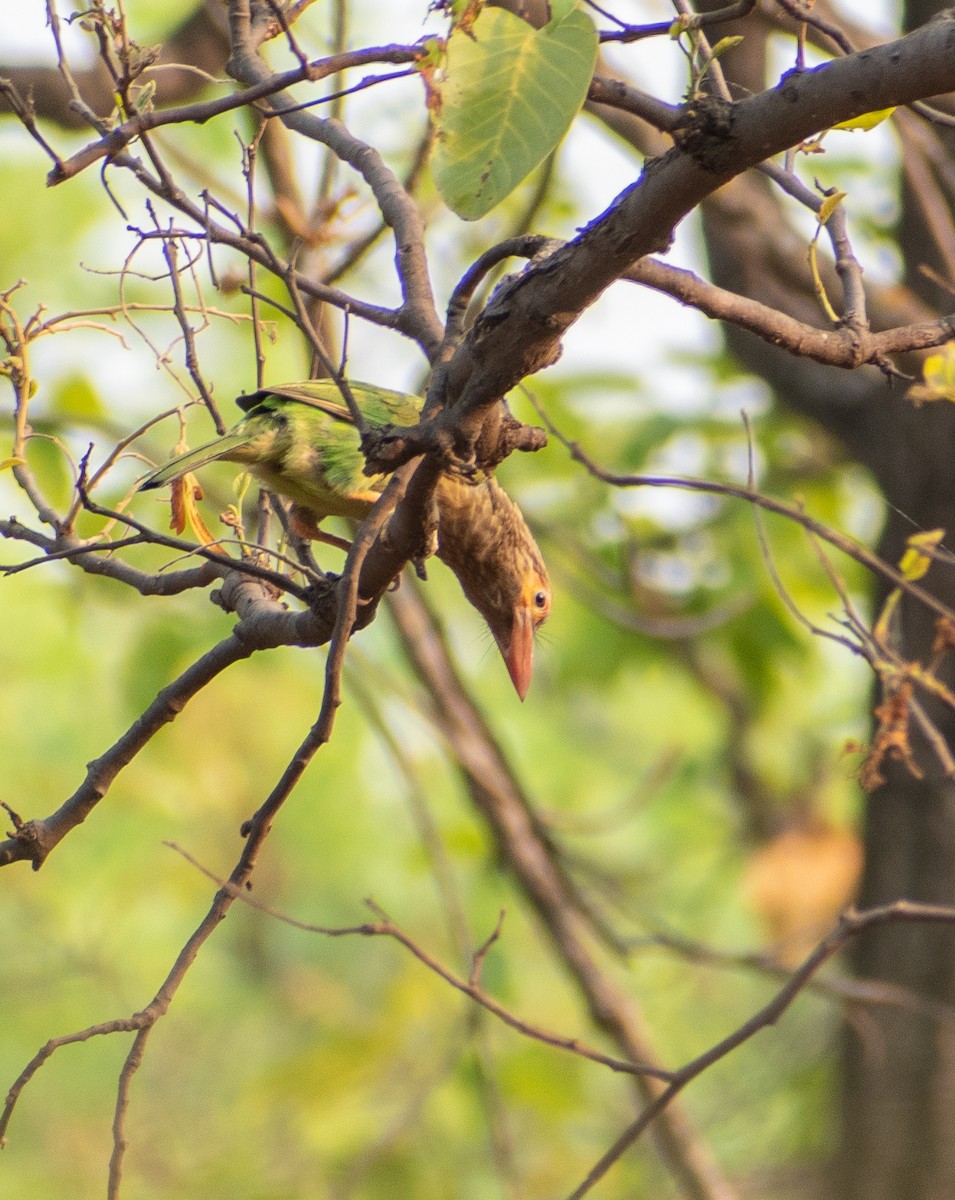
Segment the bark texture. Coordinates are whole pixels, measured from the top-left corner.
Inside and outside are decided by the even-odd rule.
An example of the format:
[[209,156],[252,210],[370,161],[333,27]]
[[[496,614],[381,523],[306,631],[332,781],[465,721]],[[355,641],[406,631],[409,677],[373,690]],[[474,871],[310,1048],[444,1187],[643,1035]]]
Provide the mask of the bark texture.
[[[841,1138],[832,1193],[844,1200],[943,1200],[955,1196],[955,1145],[951,1116],[955,1094],[955,1026],[928,1015],[873,1010],[849,1015],[845,1028],[841,1101]],[[740,330],[726,329],[729,345],[748,368],[767,380],[783,403],[814,420],[839,440],[852,458],[872,471],[890,507],[878,551],[889,562],[898,562],[907,537],[917,529],[955,528],[955,408],[949,404],[916,408],[873,367],[850,373],[797,359]],[[914,742],[922,780],[897,765],[886,770],[886,782],[867,798],[864,835],[865,861],[859,906],[881,905],[900,898],[955,904],[955,786],[943,777],[934,754],[916,738]],[[714,282],[805,318],[814,305],[802,255],[787,247],[782,218],[767,187],[751,174],[733,182],[703,205],[706,241]],[[955,1004],[955,931],[950,927],[886,926],[868,931],[854,945],[850,963],[860,978],[887,981],[939,1001]],[[933,216],[945,225],[949,215],[931,212],[931,200],[906,175],[898,234],[910,290],[869,291],[873,327],[887,327],[901,314],[940,314],[955,308],[954,298],[925,277],[922,265],[946,272],[931,230]],[[906,659],[928,659],[936,629],[935,618],[918,605],[902,604],[899,647]],[[724,65],[734,83],[753,90],[764,86],[758,40],[746,28],[745,54],[727,56]],[[924,582],[947,605],[955,605],[955,569],[936,563]],[[925,705],[949,745],[955,745],[955,716],[938,705]],[[945,6],[925,1],[908,5],[907,29],[922,25]],[[876,609],[885,595],[877,584],[872,604]]]

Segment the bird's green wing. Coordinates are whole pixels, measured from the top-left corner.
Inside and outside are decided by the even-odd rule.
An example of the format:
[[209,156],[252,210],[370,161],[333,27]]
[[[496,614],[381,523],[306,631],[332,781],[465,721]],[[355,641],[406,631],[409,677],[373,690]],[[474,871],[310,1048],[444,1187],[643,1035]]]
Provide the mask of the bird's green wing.
[[[301,492],[282,485],[281,479],[296,481],[310,480],[312,491],[323,490],[322,499],[314,495],[309,507],[326,514],[361,515],[361,505],[366,509],[385,485],[386,476],[365,476],[359,436],[338,386],[332,380],[315,380],[273,386],[239,398],[237,402],[252,418],[269,415],[287,428],[288,436],[282,439],[285,450],[281,466],[276,466],[269,485],[301,502],[306,502]],[[417,422],[423,401],[420,397],[358,382],[350,382],[349,387],[366,422],[375,428],[386,424],[411,425]]]
[[[337,420],[352,424],[352,418],[340,388],[334,381],[325,379],[276,385],[239,397],[236,402],[243,411],[251,413],[272,396],[314,408]],[[414,424],[418,421],[423,402],[421,397],[359,382],[349,382],[349,387],[364,418],[371,426],[380,426],[389,423],[406,426]]]
[[[338,386],[331,380],[316,380],[274,386],[240,397],[236,402],[248,415],[233,429],[215,441],[180,456],[153,472],[140,486],[146,489],[158,487],[218,459],[242,463],[267,487],[282,494],[310,512],[316,523],[331,515],[363,517],[386,483],[386,476],[365,476],[359,436]],[[387,424],[410,425],[417,422],[422,404],[422,398],[358,382],[349,387],[367,423],[374,427]]]

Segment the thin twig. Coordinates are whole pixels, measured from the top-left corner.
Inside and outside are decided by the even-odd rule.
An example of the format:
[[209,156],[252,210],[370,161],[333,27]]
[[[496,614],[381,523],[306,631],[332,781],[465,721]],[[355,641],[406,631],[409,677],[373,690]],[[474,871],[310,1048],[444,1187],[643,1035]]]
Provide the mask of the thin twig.
[[433,973],[514,1030],[531,1039],[571,1053],[624,1074],[645,1075],[669,1081],[670,1074],[660,1068],[631,1063],[609,1056],[589,1047],[578,1039],[550,1032],[526,1021],[512,1013],[479,986],[479,968],[489,950],[500,935],[503,918],[503,912],[494,930],[474,954],[471,978],[466,979],[453,973],[391,919],[387,913],[372,899],[365,902],[379,920],[351,926],[333,927],[319,925],[296,918],[258,900],[245,889],[238,889],[212,872],[176,843],[166,842],[168,846],[221,888],[230,890],[234,897],[250,907],[298,930],[334,938],[355,936],[391,938],[403,946]]

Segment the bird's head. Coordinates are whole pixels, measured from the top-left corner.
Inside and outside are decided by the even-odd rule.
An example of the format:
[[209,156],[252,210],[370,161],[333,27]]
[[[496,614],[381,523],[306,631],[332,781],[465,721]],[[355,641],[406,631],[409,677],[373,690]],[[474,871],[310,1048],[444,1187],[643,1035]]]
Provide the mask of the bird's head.
[[483,616],[500,651],[515,689],[523,702],[531,683],[535,634],[549,615],[551,607],[551,585],[542,556],[516,505],[501,491],[496,504],[507,513],[507,521],[494,521],[478,526],[479,533],[470,540],[463,564],[444,555],[455,570],[466,596]]
[[451,474],[443,476],[436,492],[439,513],[438,556],[453,570],[466,596],[484,618],[496,642],[520,699],[524,699],[531,683],[535,632],[547,617],[551,607],[551,587],[543,557],[517,505],[491,475],[474,485]]
[[508,589],[509,594],[501,597],[501,603],[485,615],[518,695],[523,702],[529,688],[532,676],[535,633],[551,612],[551,592],[549,580],[542,562],[529,561],[511,580],[519,585],[516,590]]

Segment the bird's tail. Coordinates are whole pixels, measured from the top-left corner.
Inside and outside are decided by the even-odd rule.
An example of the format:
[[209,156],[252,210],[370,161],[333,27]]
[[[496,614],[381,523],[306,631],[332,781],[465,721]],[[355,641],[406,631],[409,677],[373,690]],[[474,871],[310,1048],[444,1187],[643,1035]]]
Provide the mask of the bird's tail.
[[250,440],[248,433],[236,432],[219,438],[212,442],[181,455],[155,470],[140,483],[138,490],[150,490],[164,485],[213,461],[230,457]]

